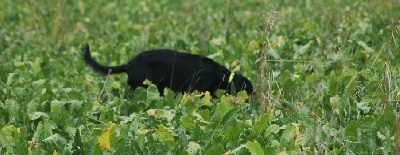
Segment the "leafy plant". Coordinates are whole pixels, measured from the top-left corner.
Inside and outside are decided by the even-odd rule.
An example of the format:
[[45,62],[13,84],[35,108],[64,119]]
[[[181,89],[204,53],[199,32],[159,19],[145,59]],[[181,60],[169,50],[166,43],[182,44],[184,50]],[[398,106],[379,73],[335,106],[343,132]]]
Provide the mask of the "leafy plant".
[[[394,154],[400,151],[399,97],[400,37],[399,3],[391,0],[353,1],[280,1],[274,2],[258,0],[248,1],[231,0],[221,1],[130,1],[124,0],[116,2],[102,0],[98,1],[63,0],[59,1],[20,1],[2,0],[0,7],[0,105],[0,154],[7,154]],[[113,65],[125,63],[141,51],[157,48],[167,48],[190,53],[206,55],[235,72],[239,72],[249,78],[257,86],[255,95],[249,96],[243,91],[232,97],[218,90],[218,98],[211,98],[209,92],[177,94],[167,88],[162,97],[154,85],[147,81],[148,87],[131,91],[126,84],[126,75],[104,77],[94,72],[84,64],[79,55],[80,46],[88,42],[93,48],[93,55],[98,61]]]

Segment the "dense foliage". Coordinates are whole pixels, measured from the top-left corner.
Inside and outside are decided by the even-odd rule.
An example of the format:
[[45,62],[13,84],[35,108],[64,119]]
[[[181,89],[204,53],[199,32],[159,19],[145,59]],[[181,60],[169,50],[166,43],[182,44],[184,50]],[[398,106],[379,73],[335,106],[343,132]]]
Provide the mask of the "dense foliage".
[[[137,1],[77,0],[41,1],[2,0],[0,7],[0,118],[0,154],[225,154],[381,154],[394,154],[400,151],[400,127],[399,123],[400,97],[400,3],[395,0],[350,1],[344,0],[323,1],[311,0],[307,1],[231,0],[200,1],[184,0]],[[217,92],[220,98],[212,99],[208,93],[197,92],[175,96],[170,89],[161,98],[155,86],[150,83],[148,88],[140,88],[132,93],[126,83],[126,75],[103,77],[84,64],[80,57],[79,50],[84,43],[90,43],[95,60],[108,65],[117,65],[128,62],[130,58],[144,50],[159,48],[165,48],[205,55],[224,65],[231,70],[249,77],[256,87],[257,94],[249,97],[244,91],[235,96],[225,96],[222,91]]]

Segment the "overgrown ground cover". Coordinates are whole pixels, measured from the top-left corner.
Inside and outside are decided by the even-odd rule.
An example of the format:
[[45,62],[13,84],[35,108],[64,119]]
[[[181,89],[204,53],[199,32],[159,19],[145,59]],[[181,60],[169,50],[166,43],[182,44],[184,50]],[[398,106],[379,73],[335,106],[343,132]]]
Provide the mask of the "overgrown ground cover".
[[[0,7],[0,154],[7,154],[314,154],[393,154],[400,152],[399,100],[400,96],[400,3],[395,0],[348,1],[344,0],[324,1],[264,1],[260,0],[176,1],[172,0],[152,1],[148,0],[138,1],[121,0],[115,2],[103,0],[18,1],[12,0],[2,0]],[[160,97],[154,85],[131,92],[126,84],[126,75],[104,77],[89,69],[80,58],[79,51],[84,42],[91,45],[95,59],[105,64],[116,65],[124,63],[141,51],[156,48],[166,48],[206,55],[230,69],[249,77],[256,87],[257,94],[251,97],[248,104],[245,100],[249,97],[244,92],[235,96],[224,96],[222,91],[218,92],[220,99],[211,99],[207,93],[200,99],[201,93],[180,95],[175,98],[171,90],[164,97]]]

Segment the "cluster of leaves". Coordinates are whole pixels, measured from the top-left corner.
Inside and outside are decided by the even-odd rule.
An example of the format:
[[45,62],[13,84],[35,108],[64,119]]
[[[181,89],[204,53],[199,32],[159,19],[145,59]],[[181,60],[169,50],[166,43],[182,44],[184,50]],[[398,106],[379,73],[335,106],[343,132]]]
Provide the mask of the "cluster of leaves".
[[[3,0],[0,6],[0,105],[0,154],[225,154],[276,154],[280,153],[295,154],[303,153],[364,154],[394,154],[400,145],[396,145],[396,131],[399,136],[400,52],[400,4],[395,1],[361,1],[353,2],[344,0],[330,1],[288,1],[271,2],[262,0],[243,1],[237,0],[215,1],[157,1],[144,0],[139,2],[124,0],[118,2],[70,0],[52,1],[19,1]],[[126,75],[103,77],[87,68],[79,56],[80,46],[86,42],[91,45],[95,59],[108,65],[122,64],[141,51],[156,48],[166,48],[206,55],[230,69],[243,74],[257,85],[257,96],[248,96],[242,91],[236,96],[225,96],[222,91],[216,92],[221,98],[211,99],[209,93],[174,94],[171,90],[166,90],[164,96],[160,96],[155,86],[147,82],[148,88],[139,88],[132,93],[125,83]],[[267,58],[265,63],[260,64],[264,53]]]

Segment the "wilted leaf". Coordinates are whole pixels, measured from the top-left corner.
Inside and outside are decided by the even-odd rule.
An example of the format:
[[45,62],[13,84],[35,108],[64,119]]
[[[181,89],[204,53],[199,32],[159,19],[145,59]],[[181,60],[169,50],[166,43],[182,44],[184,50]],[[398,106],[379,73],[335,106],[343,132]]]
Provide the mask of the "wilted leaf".
[[147,113],[148,116],[157,117],[157,114],[156,113],[160,110],[158,109],[149,109],[148,108]]

